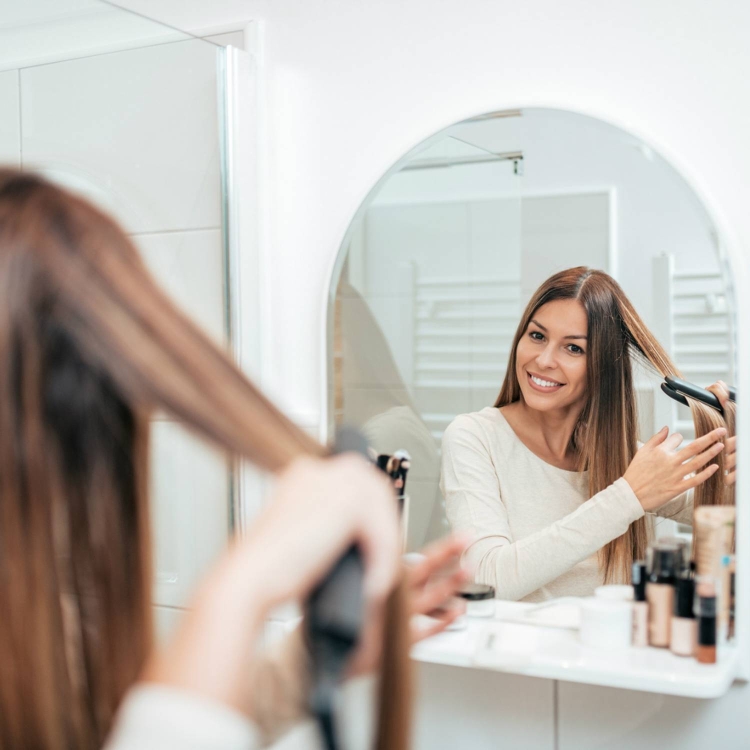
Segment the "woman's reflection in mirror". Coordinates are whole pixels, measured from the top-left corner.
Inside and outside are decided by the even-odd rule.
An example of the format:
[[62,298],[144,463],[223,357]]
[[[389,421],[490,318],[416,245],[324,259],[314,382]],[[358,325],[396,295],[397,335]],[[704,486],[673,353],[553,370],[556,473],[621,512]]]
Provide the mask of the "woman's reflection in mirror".
[[556,274],[543,283],[532,296],[514,336],[506,376],[495,405],[456,418],[444,433],[441,480],[448,518],[454,530],[469,532],[475,540],[464,556],[475,569],[475,581],[495,586],[499,598],[534,601],[569,595],[586,596],[604,582],[628,582],[632,561],[643,558],[658,515],[690,525],[695,504],[733,502],[724,485],[733,482],[735,440],[709,407],[694,401],[691,405],[699,438],[684,446],[682,436],[663,428],[639,448],[637,403],[633,367],[636,359],[661,376],[679,372],[664,349],[645,325],[616,281],[602,271],[577,266]]

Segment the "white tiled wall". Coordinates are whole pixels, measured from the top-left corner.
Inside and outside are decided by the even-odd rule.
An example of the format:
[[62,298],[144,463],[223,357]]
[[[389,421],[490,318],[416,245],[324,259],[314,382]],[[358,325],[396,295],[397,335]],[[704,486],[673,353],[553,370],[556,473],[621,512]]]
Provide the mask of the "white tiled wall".
[[[150,270],[173,297],[217,342],[226,343],[224,259],[222,231],[217,46],[193,39],[160,45],[98,55],[0,73],[0,161],[35,169],[86,195],[118,218],[137,244]],[[155,541],[155,620],[159,637],[165,637],[175,626],[197,580],[226,546],[230,528],[229,475],[226,457],[207,447],[177,424],[161,417],[152,425],[152,507]],[[239,42],[234,36],[217,41]]]
[[21,71],[23,164],[49,168],[56,177],[90,188],[98,202],[105,204],[123,223],[129,233],[211,228],[221,226],[218,114],[216,91],[216,47],[200,40],[190,40],[39,66]]
[[18,85],[18,71],[13,70],[0,73],[0,133],[0,164],[18,167],[20,158],[19,92]]
[[420,664],[418,670],[418,700],[415,722],[414,750],[496,750],[500,748],[523,750],[554,750],[554,681],[509,675],[492,671],[456,668],[430,664]]
[[214,229],[137,235],[134,239],[150,270],[183,309],[218,342],[226,341],[224,306],[224,254],[221,228]]
[[162,606],[153,606],[155,635],[157,644],[163,644],[171,637],[186,611],[185,609]]
[[156,603],[176,607],[185,605],[196,582],[226,545],[230,521],[228,471],[227,459],[223,454],[212,449],[175,422],[158,420],[152,423],[151,461],[153,466],[151,492],[155,539]]
[[689,699],[639,692],[559,682],[559,743],[556,750],[630,750],[636,748],[677,748],[681,750],[704,750],[708,748],[721,748],[725,750],[743,750],[750,745],[750,713],[747,709],[750,699],[750,685],[736,683],[724,697],[714,700]]

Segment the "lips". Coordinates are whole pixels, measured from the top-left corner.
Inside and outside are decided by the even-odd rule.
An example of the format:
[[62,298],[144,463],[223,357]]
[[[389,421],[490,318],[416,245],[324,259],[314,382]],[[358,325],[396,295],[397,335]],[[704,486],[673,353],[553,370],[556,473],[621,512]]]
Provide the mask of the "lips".
[[527,373],[529,385],[538,392],[549,393],[555,392],[564,386],[565,384],[542,377],[536,374]]

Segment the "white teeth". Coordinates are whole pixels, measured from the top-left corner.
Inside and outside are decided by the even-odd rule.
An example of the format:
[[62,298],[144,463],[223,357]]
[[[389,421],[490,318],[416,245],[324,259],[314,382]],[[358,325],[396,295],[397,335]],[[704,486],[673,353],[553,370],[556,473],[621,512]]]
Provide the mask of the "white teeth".
[[532,375],[531,378],[533,382],[543,387],[552,387],[561,385],[560,383],[549,381],[542,380]]

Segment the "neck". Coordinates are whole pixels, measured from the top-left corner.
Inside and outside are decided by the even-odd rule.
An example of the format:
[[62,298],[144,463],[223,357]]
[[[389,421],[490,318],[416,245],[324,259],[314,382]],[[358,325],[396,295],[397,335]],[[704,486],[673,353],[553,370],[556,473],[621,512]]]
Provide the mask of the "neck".
[[522,398],[518,403],[519,413],[528,424],[533,425],[551,454],[561,460],[566,458],[572,437],[582,410],[582,405],[572,405],[563,409],[559,409],[552,411],[540,411],[530,408]]

